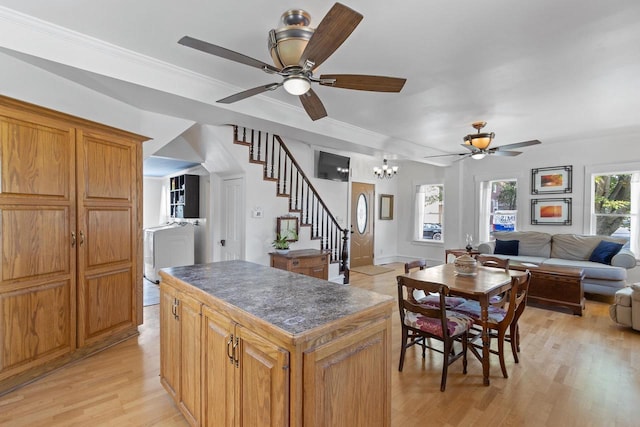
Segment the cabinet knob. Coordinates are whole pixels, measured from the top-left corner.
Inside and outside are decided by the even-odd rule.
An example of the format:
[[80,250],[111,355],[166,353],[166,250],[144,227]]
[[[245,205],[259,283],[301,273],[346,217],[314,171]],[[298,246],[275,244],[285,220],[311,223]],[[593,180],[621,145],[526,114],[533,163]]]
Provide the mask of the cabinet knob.
[[295,259],[297,260],[293,260],[292,263],[293,266],[298,266],[299,264],[299,260]]
[[76,234],[77,233],[73,232],[71,234],[72,239],[71,246],[74,247],[75,247],[76,243]]

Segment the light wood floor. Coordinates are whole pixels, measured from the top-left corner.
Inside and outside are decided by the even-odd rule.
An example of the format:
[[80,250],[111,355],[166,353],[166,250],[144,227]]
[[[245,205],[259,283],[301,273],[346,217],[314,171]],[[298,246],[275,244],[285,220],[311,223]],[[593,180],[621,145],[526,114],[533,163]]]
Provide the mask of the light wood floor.
[[[514,364],[511,355],[507,356],[508,379],[502,378],[496,357],[492,357],[491,386],[483,387],[480,363],[470,355],[468,375],[462,375],[461,361],[451,365],[445,393],[439,391],[442,355],[429,353],[424,361],[418,348],[408,349],[403,373],[397,371],[399,352],[399,315],[393,312],[392,421],[392,426],[638,426],[640,416],[640,333],[615,325],[608,317],[608,303],[588,300],[584,317],[528,306],[521,319],[522,349],[519,364]],[[140,329],[140,336],[66,368],[0,398],[0,426],[183,426],[187,425],[159,381],[159,345],[158,306],[145,307],[145,323]],[[396,296],[395,276],[401,272],[402,264],[392,264],[396,271],[375,276],[352,273],[352,285]]]

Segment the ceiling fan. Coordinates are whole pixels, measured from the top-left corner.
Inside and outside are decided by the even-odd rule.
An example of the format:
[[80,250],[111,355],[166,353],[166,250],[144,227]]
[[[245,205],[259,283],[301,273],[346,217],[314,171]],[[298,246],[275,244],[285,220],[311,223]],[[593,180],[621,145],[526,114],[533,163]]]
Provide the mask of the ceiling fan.
[[489,147],[496,133],[481,133],[481,130],[486,126],[486,122],[480,121],[472,124],[473,128],[477,129],[477,133],[467,135],[463,138],[464,142],[462,146],[466,148],[470,152],[438,155],[424,157],[429,158],[452,156],[458,156],[458,161],[468,157],[478,160],[483,158],[488,155],[507,156],[516,156],[523,153],[519,151],[510,151],[513,149],[536,145],[542,142],[538,140],[532,140],[509,144],[493,148]]
[[339,3],[335,3],[316,28],[309,27],[310,15],[302,10],[288,10],[282,16],[282,26],[269,32],[268,46],[275,66],[219,46],[187,36],[182,37],[178,43],[198,50],[260,69],[268,73],[281,75],[284,79],[279,83],[272,83],[243,91],[217,101],[229,104],[283,86],[288,93],[298,96],[306,112],[315,121],[328,115],[320,99],[311,87],[311,83],[318,83],[323,86],[369,91],[386,92],[400,92],[407,79],[401,78],[367,75],[341,74],[323,74],[316,78],[313,73],[351,34],[363,18],[361,14]]

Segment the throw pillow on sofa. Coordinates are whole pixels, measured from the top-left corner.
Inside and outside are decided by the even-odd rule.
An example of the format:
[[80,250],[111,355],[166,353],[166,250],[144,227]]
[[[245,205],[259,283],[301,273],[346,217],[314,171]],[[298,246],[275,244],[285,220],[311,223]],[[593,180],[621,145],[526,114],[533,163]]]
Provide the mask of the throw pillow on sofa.
[[517,256],[519,251],[519,240],[496,240],[495,248],[494,250],[494,254],[508,255]]
[[602,240],[596,247],[591,254],[589,258],[589,261],[601,263],[611,265],[611,261],[614,256],[618,253],[623,246],[623,244]]

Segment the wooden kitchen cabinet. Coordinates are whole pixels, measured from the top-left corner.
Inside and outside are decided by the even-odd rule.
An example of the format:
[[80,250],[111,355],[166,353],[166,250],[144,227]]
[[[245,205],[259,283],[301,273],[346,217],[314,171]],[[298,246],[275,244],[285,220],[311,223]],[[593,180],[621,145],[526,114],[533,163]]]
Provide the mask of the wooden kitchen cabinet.
[[301,250],[291,250],[285,254],[281,254],[276,252],[270,253],[272,267],[326,280],[328,280],[329,258],[330,255],[328,251],[323,251],[312,249],[305,249]]
[[210,426],[288,426],[289,392],[289,352],[254,333],[249,329],[232,321],[220,313],[205,306],[203,310],[205,323],[203,357],[204,361],[202,401],[206,402],[203,413],[203,425]]
[[168,286],[161,284],[160,318],[161,326],[161,381],[164,387],[174,399],[187,420],[192,425],[200,425],[201,409],[200,375],[201,371],[201,328],[202,304],[194,299],[187,296]]
[[141,200],[142,170],[141,147],[142,137],[5,97],[0,98],[0,394],[62,365],[138,333],[136,328],[142,321],[142,291]]
[[[168,387],[169,382],[184,384],[175,379],[177,364],[166,367],[168,360],[175,360],[175,336],[185,331],[161,321],[162,342],[174,342],[171,349],[161,344],[161,380],[191,425],[235,427],[324,426],[349,427],[359,425],[386,427],[390,426],[391,362],[391,311],[394,303],[391,297],[335,284],[302,275],[278,272],[272,268],[242,261],[223,262],[171,268],[160,271],[162,300],[166,307],[176,296],[187,295],[202,304],[201,343],[201,372],[193,374],[200,385],[201,418],[199,422],[181,405],[175,385]],[[171,315],[171,309],[161,308],[165,316]]]

